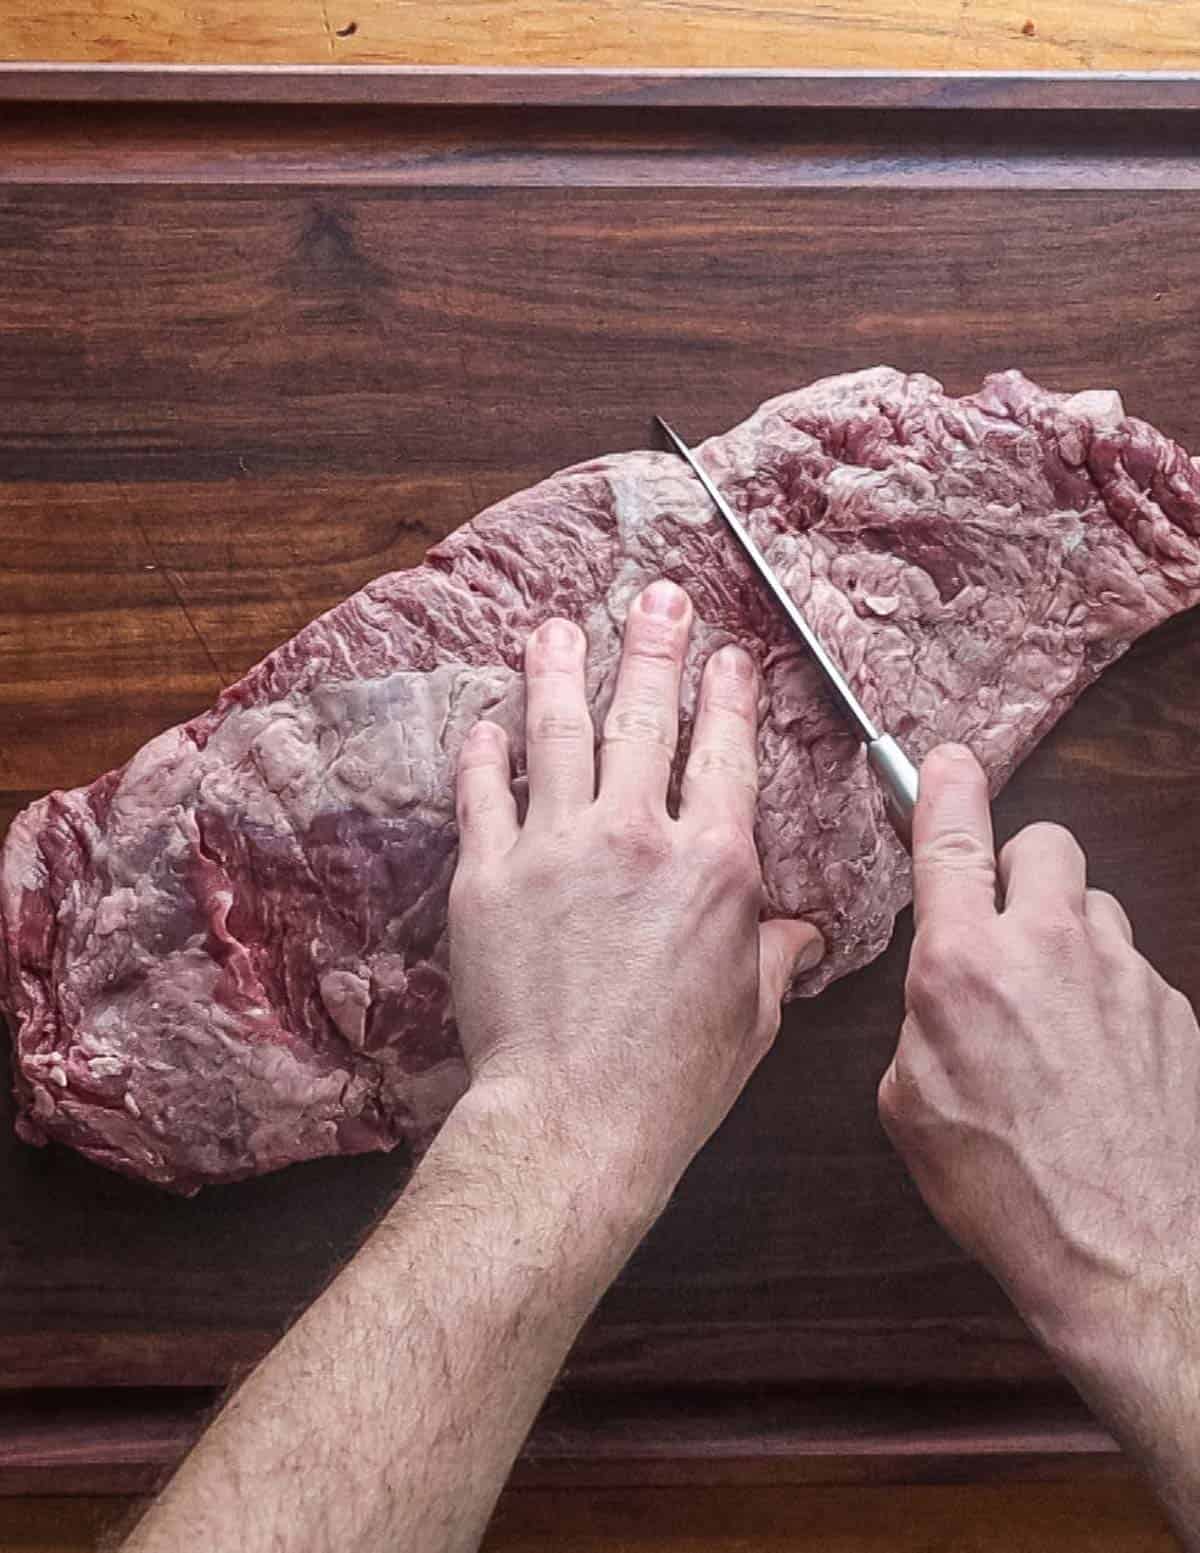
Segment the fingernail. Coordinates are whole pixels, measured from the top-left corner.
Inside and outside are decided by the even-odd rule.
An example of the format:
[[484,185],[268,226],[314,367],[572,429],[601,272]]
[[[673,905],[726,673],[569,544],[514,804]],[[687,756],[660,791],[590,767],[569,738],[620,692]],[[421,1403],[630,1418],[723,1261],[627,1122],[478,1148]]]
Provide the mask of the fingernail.
[[946,743],[938,747],[939,752],[942,757],[956,761],[970,761],[974,759],[972,752],[966,746],[959,743]]
[[468,733],[467,740],[474,743],[497,743],[502,736],[502,729],[496,724],[486,719],[482,719],[475,723]]
[[737,644],[730,643],[720,648],[714,656],[719,672],[743,681],[748,681],[754,678],[755,670],[754,660],[748,652]]
[[819,933],[799,953],[794,963],[793,972],[796,975],[804,974],[816,968],[821,962],[825,955],[825,942]]
[[642,610],[650,615],[674,619],[682,618],[687,608],[687,596],[678,586],[668,580],[660,580],[652,584],[642,593],[640,602]]
[[577,645],[579,638],[579,628],[563,618],[552,618],[541,625],[538,629],[537,634],[541,642],[546,646],[560,648],[572,648]]

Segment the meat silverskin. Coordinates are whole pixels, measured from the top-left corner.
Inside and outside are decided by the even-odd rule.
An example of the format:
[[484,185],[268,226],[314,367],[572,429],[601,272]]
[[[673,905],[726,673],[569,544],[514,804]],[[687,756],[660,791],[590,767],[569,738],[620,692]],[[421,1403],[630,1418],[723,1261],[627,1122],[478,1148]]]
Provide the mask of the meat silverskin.
[[[611,696],[627,603],[651,578],[667,575],[690,591],[697,618],[685,674],[681,759],[701,665],[715,647],[736,639],[756,656],[763,678],[757,834],[769,911],[812,918],[830,945],[825,962],[791,990],[808,996],[880,954],[910,893],[910,867],[855,739],[692,474],[674,453],[634,452],[595,459],[504,500],[433,548],[422,566],[378,578],[284,643],[191,722],[167,731],[87,788],[49,794],[16,818],[0,858],[0,989],[12,1031],[19,1132],[28,1142],[63,1141],[99,1163],[185,1193],[322,1155],[425,1145],[467,1082],[448,993],[445,901],[455,861],[454,767],[463,736],[481,714],[505,725],[522,769],[522,649],[530,630],[553,613],[573,617],[589,637],[588,690],[598,728]],[[1184,450],[1126,412],[1116,392],[1050,393],[1010,371],[957,400],[929,377],[879,368],[832,378],[771,400],[735,429],[702,445],[703,462],[869,712],[916,759],[947,738],[972,747],[996,790],[1083,690],[1144,631],[1200,600],[1200,470]]]

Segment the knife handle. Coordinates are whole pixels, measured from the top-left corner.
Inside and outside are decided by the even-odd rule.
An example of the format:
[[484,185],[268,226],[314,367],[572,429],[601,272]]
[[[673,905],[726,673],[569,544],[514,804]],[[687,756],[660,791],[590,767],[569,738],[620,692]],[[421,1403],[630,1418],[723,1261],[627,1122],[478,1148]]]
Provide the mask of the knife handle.
[[885,734],[867,745],[868,760],[882,786],[893,825],[904,846],[911,851],[912,817],[919,790],[918,770],[891,736]]

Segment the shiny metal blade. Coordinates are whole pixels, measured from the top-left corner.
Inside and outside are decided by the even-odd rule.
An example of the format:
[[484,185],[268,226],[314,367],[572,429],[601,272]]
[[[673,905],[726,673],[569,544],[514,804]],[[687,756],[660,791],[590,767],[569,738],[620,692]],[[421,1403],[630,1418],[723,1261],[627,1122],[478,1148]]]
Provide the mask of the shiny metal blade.
[[673,447],[687,462],[731,530],[760,577],[822,670],[829,689],[844,713],[854,725],[863,741],[872,745],[880,739],[879,732],[818,637],[788,594],[745,526],[726,501],[687,445],[661,417],[655,416],[655,420]]

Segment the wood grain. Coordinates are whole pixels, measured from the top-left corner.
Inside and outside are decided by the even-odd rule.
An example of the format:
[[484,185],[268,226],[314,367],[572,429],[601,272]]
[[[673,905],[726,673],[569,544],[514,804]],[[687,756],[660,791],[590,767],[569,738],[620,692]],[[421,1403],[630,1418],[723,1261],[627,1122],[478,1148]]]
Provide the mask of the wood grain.
[[[1017,363],[1056,388],[1119,384],[1131,409],[1200,447],[1200,423],[1182,385],[1200,375],[1192,302],[1200,283],[1189,113],[1163,114],[1160,141],[1135,114],[1073,112],[1025,117],[879,107],[855,126],[833,112],[457,108],[320,110],[320,139],[360,150],[332,183],[309,108],[244,110],[193,109],[109,108],[79,121],[36,104],[9,108],[0,127],[0,206],[0,513],[0,823],[37,792],[84,781],[190,713],[306,620],[386,568],[413,563],[428,543],[504,492],[599,451],[644,445],[652,411],[664,410],[695,438],[725,427],[771,393],[823,374],[886,359],[970,390],[988,369]],[[607,1421],[611,1471],[653,1473],[712,1390],[808,1396],[813,1386],[952,1388],[968,1421],[1005,1393],[1019,1404],[989,1454],[1017,1461],[1105,1454],[1078,1408],[1038,1432],[1035,1401],[1051,1372],[996,1288],[935,1230],[878,1130],[872,1095],[895,1038],[905,946],[904,933],[871,970],[790,1013],[782,1040],[594,1320],[568,1366],[564,1392],[583,1417]],[[0,1117],[0,1385],[216,1385],[260,1353],[351,1247],[404,1179],[400,1158],[325,1162],[181,1204],[56,1151],[26,1149]],[[1197,996],[1196,807],[1200,630],[1193,616],[1156,632],[1094,688],[1016,778],[998,808],[1003,832],[1034,816],[1064,819],[1089,846],[1096,883],[1120,890],[1145,947],[1171,977]],[[764,1405],[698,1440],[741,1440],[742,1463],[786,1460],[799,1475],[935,1470],[989,1455],[879,1403],[900,1425],[875,1445],[861,1410],[835,1451]],[[661,1451],[620,1456],[627,1432],[596,1397],[643,1398]],[[975,181],[939,186],[937,159],[956,156]],[[1020,190],[1000,182],[1022,160],[1045,171]],[[1159,186],[1144,188],[1136,157],[1159,161]],[[842,157],[838,186],[822,183],[823,163]],[[672,186],[691,158],[696,187]]]
[[[793,1391],[650,1393],[638,1390],[579,1391],[559,1384],[548,1399],[516,1466],[513,1482],[520,1487],[613,1487],[634,1481],[656,1486],[802,1484],[897,1481],[1022,1480],[1086,1477],[1099,1481],[1127,1471],[1113,1443],[1089,1418],[1069,1389],[1060,1383],[1010,1390],[900,1394],[884,1388],[827,1388]],[[0,1497],[43,1492],[151,1492],[196,1438],[219,1393],[181,1386],[140,1389],[128,1386],[82,1390],[42,1388],[0,1398]]]
[[484,1553],[543,1553],[549,1546],[568,1546],[577,1553],[775,1553],[951,1553],[1095,1553],[1098,1532],[1123,1553],[1165,1553],[1178,1547],[1142,1487],[1122,1477],[1104,1485],[1024,1485],[1019,1495],[1000,1488],[812,1489],[644,1491],[634,1495],[617,1491],[512,1491],[504,1497],[484,1545]]
[[[1121,1553],[1168,1553],[1178,1547],[1145,1490],[1125,1473],[1107,1482],[1025,1484],[1019,1492],[993,1486],[826,1489],[642,1489],[636,1492],[579,1488],[551,1490],[510,1489],[504,1494],[483,1545],[484,1553],[542,1553],[549,1547],[567,1547],[574,1553],[827,1553],[1025,1553],[1094,1553],[1098,1547],[1120,1548]],[[91,1553],[106,1530],[127,1525],[137,1502],[112,1497],[66,1498],[45,1496],[0,1504],[0,1553]]]
[[17,60],[296,62],[354,64],[381,62],[475,65],[695,66],[962,69],[1182,69],[1200,64],[1200,37],[1195,0],[1095,0],[1085,7],[1069,0],[927,0],[918,7],[902,7],[887,0],[830,0],[782,5],[769,0],[571,0],[550,5],[531,0],[466,0],[398,5],[392,0],[260,0],[252,6],[233,0],[68,0],[37,7],[6,0],[0,10],[0,56]]
[[[900,107],[788,109],[777,101],[792,94],[775,81],[717,80],[711,108],[698,107],[696,79],[653,87],[649,105],[592,105],[593,77],[572,97],[558,84],[562,105],[452,104],[441,107],[423,100],[443,79],[389,80],[384,102],[374,102],[384,83],[355,78],[338,84],[351,103],[314,106],[304,113],[280,104],[242,105],[239,112],[203,101],[193,105],[96,103],[66,128],[52,106],[17,100],[7,106],[0,184],[248,186],[274,185],[414,191],[528,189],[726,190],[735,163],[739,189],[878,189],[882,202],[925,189],[1175,192],[1200,188],[1200,153],[1194,128],[1200,80],[1178,82],[1180,107],[1133,111],[1113,105],[1145,85],[1121,81],[1087,89],[1041,81],[997,83],[987,100],[1008,108],[910,107],[908,98],[923,93],[918,83],[907,83]],[[1100,99],[1096,110],[1044,111],[1059,93],[1076,100]],[[740,104],[762,95],[769,105],[752,112],[724,107],[730,95]],[[138,76],[136,90],[168,91],[173,82]],[[76,86],[83,103],[92,88],[124,86],[124,77]],[[31,86],[0,71],[0,94]],[[190,91],[223,84],[186,75]],[[1167,297],[1150,293],[1152,319]],[[677,96],[691,100],[664,111]]]

